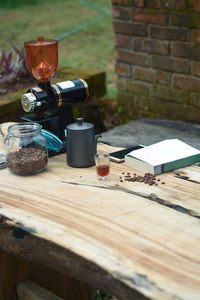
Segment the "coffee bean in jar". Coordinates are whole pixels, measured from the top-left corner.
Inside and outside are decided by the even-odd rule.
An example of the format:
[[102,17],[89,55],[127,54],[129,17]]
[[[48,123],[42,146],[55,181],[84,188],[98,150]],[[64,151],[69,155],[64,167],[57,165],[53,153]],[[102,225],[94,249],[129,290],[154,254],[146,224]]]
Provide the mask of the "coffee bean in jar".
[[8,135],[5,141],[6,151],[6,163],[8,168],[14,173],[20,175],[28,175],[37,173],[42,171],[46,168],[48,161],[47,141],[44,136],[40,133],[41,129],[40,125],[36,123],[26,122],[28,123],[20,123],[13,125],[8,128]]
[[47,164],[48,157],[47,156],[47,152],[42,149],[38,148],[31,147],[29,148],[21,148],[20,150],[12,152],[9,153],[6,158],[7,164],[7,166],[12,172],[23,175],[27,175],[37,173],[45,169],[45,168]]

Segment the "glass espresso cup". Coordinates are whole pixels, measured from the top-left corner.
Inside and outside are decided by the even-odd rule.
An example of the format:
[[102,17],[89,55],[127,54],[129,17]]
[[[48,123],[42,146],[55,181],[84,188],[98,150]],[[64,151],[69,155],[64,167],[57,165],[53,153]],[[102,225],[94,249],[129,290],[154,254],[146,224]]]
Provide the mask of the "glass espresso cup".
[[100,180],[106,180],[110,179],[110,159],[109,154],[105,153],[99,153],[95,155],[95,162],[96,166],[97,178]]

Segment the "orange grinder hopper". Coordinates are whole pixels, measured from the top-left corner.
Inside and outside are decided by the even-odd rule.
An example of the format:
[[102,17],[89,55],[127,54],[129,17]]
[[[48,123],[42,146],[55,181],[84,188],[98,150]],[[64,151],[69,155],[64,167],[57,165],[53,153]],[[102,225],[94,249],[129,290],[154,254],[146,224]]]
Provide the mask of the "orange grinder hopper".
[[29,70],[38,82],[46,82],[50,81],[56,70],[58,65],[58,42],[55,40],[44,40],[44,36],[40,36],[39,35],[38,40],[34,40],[27,42],[24,43],[26,55],[26,62]]

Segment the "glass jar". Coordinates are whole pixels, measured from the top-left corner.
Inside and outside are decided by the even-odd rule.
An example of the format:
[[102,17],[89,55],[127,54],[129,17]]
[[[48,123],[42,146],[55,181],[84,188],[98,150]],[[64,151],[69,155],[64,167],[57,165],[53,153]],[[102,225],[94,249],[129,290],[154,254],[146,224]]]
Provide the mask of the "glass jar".
[[41,127],[39,124],[30,122],[26,122],[22,123],[19,123],[8,127],[8,132],[7,136],[5,140],[6,162],[7,166],[13,173],[21,175],[28,175],[37,173],[42,171],[46,168],[48,161],[48,157],[47,142],[45,138],[41,133]]

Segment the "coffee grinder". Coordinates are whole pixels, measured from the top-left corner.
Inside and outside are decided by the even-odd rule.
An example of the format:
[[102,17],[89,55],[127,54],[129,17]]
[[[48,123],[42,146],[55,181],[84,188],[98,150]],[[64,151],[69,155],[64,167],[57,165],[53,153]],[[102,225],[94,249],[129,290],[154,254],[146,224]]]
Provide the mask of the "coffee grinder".
[[[51,85],[50,80],[56,71],[58,64],[58,42],[55,40],[44,40],[43,36],[39,36],[37,40],[29,41],[24,43],[26,55],[26,62],[29,70],[38,82],[38,86],[30,89],[21,97],[21,103],[23,110],[28,113],[21,117],[22,121],[29,121],[38,123],[45,129],[51,132],[64,142],[65,140],[65,130],[67,125],[74,122],[72,107],[73,104],[77,104],[86,101],[89,96],[89,90],[88,85],[85,80],[81,79],[72,80],[56,83]],[[63,147],[63,151],[65,151],[65,147]]]

